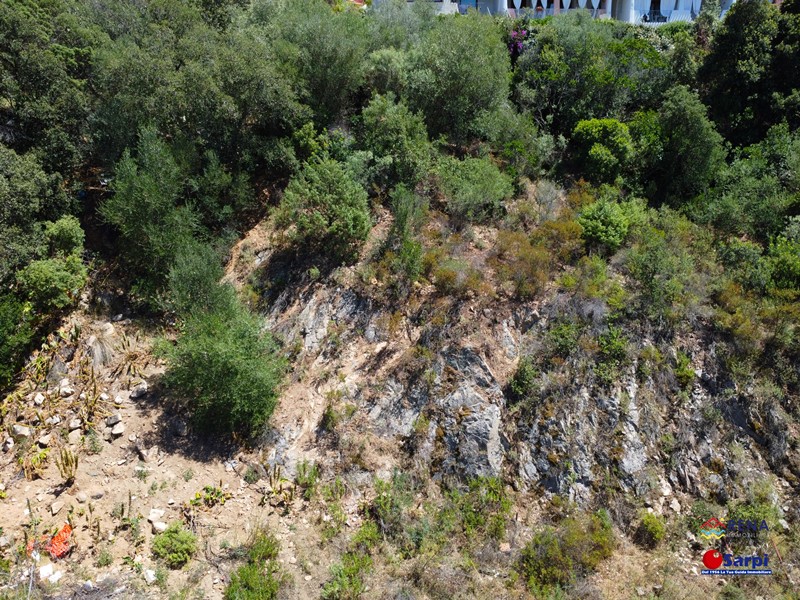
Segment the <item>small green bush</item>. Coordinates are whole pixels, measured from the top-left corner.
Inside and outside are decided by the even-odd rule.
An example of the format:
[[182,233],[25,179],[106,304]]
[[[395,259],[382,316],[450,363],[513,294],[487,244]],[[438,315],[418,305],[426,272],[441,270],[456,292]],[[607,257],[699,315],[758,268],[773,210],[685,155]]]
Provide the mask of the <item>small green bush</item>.
[[520,572],[532,590],[550,586],[564,586],[573,582],[578,575],[586,574],[594,570],[601,561],[611,556],[616,545],[609,515],[606,511],[602,510],[592,515],[579,515],[566,518],[556,527],[549,527],[535,535],[522,551],[519,564]]
[[662,518],[652,513],[645,512],[642,515],[640,523],[636,531],[635,537],[638,543],[648,548],[654,548],[659,545],[666,535],[666,527]]
[[519,231],[499,231],[498,236],[497,250],[499,263],[498,274],[502,279],[513,282],[517,296],[522,299],[530,299],[543,290],[549,278],[551,266],[553,261],[550,252],[543,246],[539,244],[533,244],[528,236]]
[[582,236],[588,243],[605,248],[610,252],[614,252],[622,245],[628,233],[629,225],[628,218],[623,208],[616,202],[605,200],[600,200],[584,208],[577,220],[583,229]]
[[781,236],[770,244],[769,257],[773,281],[776,287],[783,289],[796,290],[800,290],[800,240],[793,240]]
[[233,303],[229,311],[224,312],[198,313],[189,318],[176,345],[168,349],[166,354],[168,366],[165,376],[166,385],[191,401],[189,408],[198,427],[206,432],[255,434],[266,422],[274,409],[277,398],[277,389],[282,377],[285,361],[278,354],[276,345],[269,334],[262,332],[260,320],[240,304]]
[[540,177],[543,173],[545,164],[549,162],[554,152],[555,144],[552,136],[540,133],[532,117],[528,114],[521,114],[512,108],[504,107],[484,112],[477,120],[475,128],[479,136],[486,140],[505,165],[506,171],[513,177],[525,176],[532,179]]
[[80,253],[83,249],[85,235],[77,218],[71,215],[67,215],[54,222],[45,222],[45,237],[51,254],[55,254],[68,255],[76,253]]
[[276,561],[280,547],[279,543],[274,536],[262,531],[258,531],[248,551],[248,558],[247,563],[241,566],[231,575],[231,579],[224,596],[225,600],[275,600],[288,578]]
[[297,485],[303,488],[303,496],[306,500],[310,500],[315,494],[320,476],[320,470],[317,463],[304,460],[298,463],[296,476],[295,478]]
[[21,302],[16,296],[9,294],[2,294],[0,298],[0,389],[8,385],[22,364],[27,350],[30,346],[35,332],[32,322],[30,307]]
[[530,397],[537,390],[537,381],[540,374],[533,360],[529,357],[523,357],[520,361],[513,377],[509,385],[510,395],[513,402],[520,402]]
[[301,173],[290,181],[278,211],[277,226],[289,229],[289,237],[292,242],[306,249],[326,255],[338,262],[349,262],[356,258],[358,249],[368,236],[371,225],[367,194],[340,162],[325,157],[306,164]]
[[442,190],[446,196],[448,211],[455,220],[457,225],[467,222],[479,222],[487,220],[499,214],[502,201],[513,195],[513,187],[510,177],[499,170],[488,158],[468,158],[462,161],[451,157],[441,157],[436,169]]
[[164,532],[155,536],[152,543],[152,549],[154,556],[165,561],[168,567],[173,568],[180,568],[191,560],[197,549],[197,540],[195,535],[189,531],[183,528],[182,523],[176,522],[171,524]]
[[87,272],[79,257],[73,253],[65,257],[61,256],[31,262],[27,267],[17,273],[17,283],[21,292],[26,295],[35,307],[42,312],[46,312],[63,309],[71,305],[77,297],[80,290],[86,282]]
[[334,565],[331,569],[331,580],[324,584],[321,596],[324,600],[358,600],[365,590],[364,575],[372,566],[372,558],[368,555],[356,552],[348,552],[343,555],[341,563]]

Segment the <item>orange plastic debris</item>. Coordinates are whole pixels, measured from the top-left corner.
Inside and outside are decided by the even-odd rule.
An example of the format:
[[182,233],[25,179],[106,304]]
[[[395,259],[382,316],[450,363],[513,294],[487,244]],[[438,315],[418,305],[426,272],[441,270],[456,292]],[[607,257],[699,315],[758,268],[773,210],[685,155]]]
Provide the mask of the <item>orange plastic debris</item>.
[[66,523],[62,529],[48,542],[45,545],[45,549],[50,555],[52,559],[58,559],[62,558],[68,554],[70,550],[69,540],[72,532],[72,528],[69,523]]

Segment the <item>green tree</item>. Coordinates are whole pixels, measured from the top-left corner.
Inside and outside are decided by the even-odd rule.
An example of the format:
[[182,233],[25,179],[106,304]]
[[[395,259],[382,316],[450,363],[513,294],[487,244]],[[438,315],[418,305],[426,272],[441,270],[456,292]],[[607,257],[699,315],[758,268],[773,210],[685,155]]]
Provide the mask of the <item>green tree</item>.
[[178,251],[189,243],[197,226],[197,217],[189,207],[177,205],[183,188],[182,175],[169,148],[152,128],[146,128],[141,133],[135,156],[126,151],[117,166],[113,195],[100,206],[100,214],[119,231],[121,255],[140,282],[145,293],[151,295],[161,287]]
[[438,20],[433,28],[411,52],[409,59],[409,103],[412,109],[421,111],[425,116],[429,131],[434,135],[446,135],[462,142],[473,134],[475,120],[483,111],[493,109],[506,102],[509,93],[510,59],[497,27],[490,19],[473,14],[463,18],[447,18]]
[[17,273],[17,283],[21,292],[26,296],[38,310],[45,314],[49,312],[65,308],[73,303],[86,280],[86,270],[78,255],[73,254],[66,256],[61,256],[33,261]]
[[359,246],[367,239],[371,226],[367,194],[348,172],[341,163],[329,158],[323,158],[306,164],[300,174],[291,180],[286,190],[277,214],[278,227],[290,228],[289,237],[294,243],[313,251],[323,251],[335,261],[346,262],[355,259]]
[[45,220],[59,217],[66,209],[68,203],[56,177],[48,175],[43,171],[40,164],[32,154],[20,155],[0,143],[0,282],[8,280],[17,268],[21,268],[31,260],[43,255],[46,251],[47,242],[43,232]]
[[698,75],[698,80],[705,83],[704,97],[711,109],[711,115],[727,139],[738,145],[745,145],[759,141],[771,123],[772,106],[770,74],[774,41],[778,31],[778,10],[769,3],[758,0],[744,0],[732,6],[714,37],[710,51]]
[[634,153],[633,142],[627,125],[614,119],[593,119],[580,121],[574,129],[572,139],[577,151],[578,160],[583,172],[591,181],[611,183],[627,168],[628,164]]
[[372,154],[371,168],[374,183],[384,188],[401,183],[412,187],[426,174],[429,167],[432,151],[423,119],[418,115],[413,113],[402,103],[396,103],[391,95],[387,96],[376,95],[364,109],[361,118],[361,147]]
[[725,157],[722,139],[707,116],[707,110],[695,93],[684,86],[675,86],[666,93],[659,115],[660,126],[663,137],[663,156],[655,170],[654,177],[657,182],[656,191],[658,199],[665,199],[674,204],[684,203],[707,188],[722,165]]

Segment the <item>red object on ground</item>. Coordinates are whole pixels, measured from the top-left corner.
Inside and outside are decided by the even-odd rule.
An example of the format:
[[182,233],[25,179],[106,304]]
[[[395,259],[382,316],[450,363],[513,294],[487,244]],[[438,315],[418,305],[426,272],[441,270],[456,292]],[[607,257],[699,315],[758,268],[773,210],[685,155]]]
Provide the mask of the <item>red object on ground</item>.
[[58,559],[62,558],[68,554],[71,548],[69,541],[72,532],[72,528],[69,523],[66,523],[62,529],[49,541],[45,545],[45,549],[53,559]]

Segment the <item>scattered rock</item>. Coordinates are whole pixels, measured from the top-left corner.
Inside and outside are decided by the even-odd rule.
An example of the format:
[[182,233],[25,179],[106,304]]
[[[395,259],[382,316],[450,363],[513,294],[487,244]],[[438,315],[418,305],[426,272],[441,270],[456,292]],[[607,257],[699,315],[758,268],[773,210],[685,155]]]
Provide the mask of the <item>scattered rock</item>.
[[152,523],[152,530],[153,534],[156,534],[163,533],[167,528],[168,527],[166,523],[160,521],[156,521]]
[[34,403],[37,405],[41,405],[44,403],[45,397],[41,392],[40,392],[35,395],[34,399]]
[[19,437],[23,437],[28,438],[31,434],[31,430],[29,427],[22,425],[16,424],[12,426],[12,435]]
[[778,523],[784,531],[789,531],[790,528],[788,522],[784,519],[780,519],[779,518]]
[[106,426],[112,427],[122,421],[122,414],[118,412],[113,414],[106,418]]
[[60,423],[61,421],[61,417],[57,415],[55,415],[48,417],[44,422],[48,425],[56,425]]
[[11,546],[11,542],[9,538],[6,536],[0,536],[0,549],[3,549],[8,548]]
[[94,499],[95,500],[99,500],[103,498],[105,494],[104,490],[99,489],[95,489],[97,490],[90,491],[89,494],[90,498]]
[[47,564],[42,566],[39,570],[40,579],[47,579],[53,575],[54,570],[54,566],[51,562]]
[[63,508],[65,504],[65,502],[60,500],[57,500],[51,504],[51,512],[53,516],[57,515]]
[[94,587],[95,587],[92,581],[93,580],[88,580],[83,583],[82,588],[84,591],[89,592],[93,591]]
[[146,569],[144,572],[144,576],[145,582],[149,585],[153,584],[156,580],[156,574],[154,570],[150,569]]
[[48,578],[49,583],[54,584],[56,584],[63,576],[63,571],[58,571],[54,573]]
[[9,452],[14,447],[15,443],[13,439],[14,438],[8,438],[4,441],[3,446],[3,452]]
[[81,491],[79,491],[76,495],[76,499],[79,503],[83,504],[84,503],[88,500],[88,498],[87,494]]
[[60,388],[60,394],[62,398],[66,398],[73,395],[75,391],[71,386],[67,385]]
[[74,418],[69,421],[68,427],[70,431],[77,430],[75,429],[80,429],[82,425],[82,420],[79,418]]
[[130,399],[136,399],[141,397],[145,395],[148,391],[148,382],[144,381],[138,384],[131,389],[130,394]]
[[82,435],[80,429],[76,429],[71,431],[68,435],[68,443],[74,445],[80,444]]
[[676,498],[673,498],[670,502],[670,507],[674,512],[679,513],[680,513],[681,509],[681,505],[680,504]]
[[43,435],[38,439],[38,444],[43,447],[45,448],[49,446],[52,440],[52,435],[53,434],[50,433]]
[[149,522],[153,523],[159,520],[164,516],[165,512],[163,509],[158,509],[154,508],[151,509],[147,518]]
[[111,431],[111,435],[115,437],[118,437],[122,435],[125,431],[125,425],[122,423],[117,423],[113,428]]

